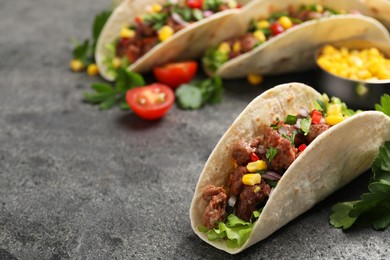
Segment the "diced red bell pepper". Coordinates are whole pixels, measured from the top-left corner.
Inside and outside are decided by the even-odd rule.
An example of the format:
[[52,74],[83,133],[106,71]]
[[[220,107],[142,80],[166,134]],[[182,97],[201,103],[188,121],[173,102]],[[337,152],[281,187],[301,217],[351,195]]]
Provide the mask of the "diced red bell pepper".
[[258,156],[254,153],[251,153],[250,156],[252,162],[254,162],[260,160]]
[[302,152],[306,149],[307,145],[303,144],[301,144],[298,148],[299,151]]
[[318,124],[320,123],[322,118],[322,114],[321,112],[317,110],[313,110],[311,114],[312,123],[314,124]]

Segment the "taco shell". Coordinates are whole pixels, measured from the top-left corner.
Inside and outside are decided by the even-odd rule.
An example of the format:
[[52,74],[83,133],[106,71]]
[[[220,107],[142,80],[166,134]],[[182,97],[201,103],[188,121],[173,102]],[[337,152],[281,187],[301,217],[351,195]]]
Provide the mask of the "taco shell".
[[[276,75],[291,72],[303,71],[315,67],[314,53],[321,45],[334,42],[351,39],[374,39],[380,42],[390,43],[390,37],[389,33],[383,25],[373,18],[361,15],[353,14],[346,14],[344,15],[337,15],[304,22],[270,39],[258,47],[233,59],[226,62],[214,73],[205,69],[208,75],[218,75],[224,78],[238,78],[245,77],[251,73],[263,75]],[[354,0],[288,0],[282,1],[264,0],[262,1],[254,1],[245,6],[237,19],[248,24],[253,19],[267,18],[275,12],[285,10],[290,6],[299,6],[303,4],[319,4],[337,10],[357,10],[363,14],[372,14],[362,1]],[[225,40],[230,38],[225,36]]]
[[332,127],[316,138],[285,172],[270,196],[246,243],[241,248],[228,248],[225,241],[209,241],[206,234],[198,231],[206,204],[202,197],[202,193],[205,187],[210,184],[222,187],[228,174],[234,169],[231,162],[233,145],[240,141],[249,141],[261,134],[262,125],[270,125],[275,118],[284,118],[289,114],[295,114],[301,108],[314,109],[314,101],[322,96],[309,86],[298,83],[290,83],[277,86],[265,92],[253,100],[236,119],[219,141],[209,157],[199,178],[195,191],[190,210],[190,217],[193,230],[201,239],[215,247],[231,254],[235,254],[264,239],[283,226],[367,170],[378,152],[379,148],[386,140],[390,140],[390,117],[380,112],[373,111],[361,112]]

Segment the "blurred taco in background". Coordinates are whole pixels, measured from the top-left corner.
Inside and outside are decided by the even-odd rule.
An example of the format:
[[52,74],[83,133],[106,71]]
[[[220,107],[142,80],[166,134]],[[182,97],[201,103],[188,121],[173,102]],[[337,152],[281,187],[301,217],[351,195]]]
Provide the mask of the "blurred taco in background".
[[243,8],[238,20],[247,24],[246,29],[234,37],[227,37],[218,44],[208,48],[202,60],[204,68],[209,75],[215,74],[225,78],[235,78],[244,77],[251,73],[266,75],[271,75],[304,70],[315,66],[313,55],[316,49],[326,43],[350,39],[374,39],[385,42],[390,42],[390,37],[386,28],[375,19],[361,15],[369,13],[368,9],[361,1],[341,0],[308,0],[294,0],[278,1],[264,0],[251,2]]
[[390,30],[390,1],[388,0],[363,0],[367,7],[370,11],[371,13],[370,15],[374,17],[380,21],[382,23]]
[[205,164],[196,186],[190,210],[190,219],[193,230],[200,238],[218,249],[234,254],[262,240],[368,169],[378,152],[379,148],[386,140],[390,140],[390,118],[383,113],[375,111],[355,112],[349,109],[337,97],[329,99],[326,95],[322,95],[309,86],[298,83],[290,83],[277,86],[265,92],[253,100],[236,119],[219,141]]
[[137,72],[146,72],[155,66],[179,59],[194,58],[199,57],[209,43],[211,39],[223,35],[210,29],[210,27],[216,28],[231,15],[238,11],[241,6],[251,0],[134,0],[125,0],[116,8],[103,29],[96,46],[95,57],[97,65],[102,76],[108,80],[114,80],[117,66],[123,66]]

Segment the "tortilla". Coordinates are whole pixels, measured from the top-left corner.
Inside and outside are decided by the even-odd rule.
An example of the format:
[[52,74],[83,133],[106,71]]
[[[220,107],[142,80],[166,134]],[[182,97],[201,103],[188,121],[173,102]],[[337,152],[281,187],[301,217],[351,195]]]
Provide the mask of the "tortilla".
[[[190,25],[176,33],[169,39],[159,44],[135,62],[129,66],[129,70],[141,73],[149,71],[155,66],[164,64],[171,61],[191,59],[200,57],[206,48],[211,45],[216,44],[224,38],[233,36],[240,24],[236,24],[234,20],[228,18],[233,15],[241,11],[238,9],[232,9],[217,13],[212,16]],[[112,43],[120,35],[120,31],[123,26],[132,24],[136,16],[145,13],[146,7],[153,4],[163,4],[168,0],[124,0],[113,12],[103,29],[97,42],[95,54],[96,63],[103,78],[107,80],[114,80],[114,76],[107,73],[107,66],[104,61],[105,57],[110,54],[109,50],[105,46]],[[230,28],[230,31],[214,29],[219,27]],[[243,4],[250,2],[250,0],[239,0],[238,3]]]
[[225,241],[209,241],[206,234],[199,231],[198,227],[202,224],[202,215],[207,203],[202,198],[203,189],[208,185],[223,186],[227,176],[234,168],[231,162],[233,145],[240,141],[249,141],[261,134],[262,125],[270,125],[276,117],[284,118],[289,114],[295,114],[302,106],[312,111],[316,99],[321,97],[320,93],[308,86],[300,83],[290,83],[277,86],[265,92],[253,100],[236,119],[219,141],[207,161],[198,181],[190,209],[190,216],[192,228],[201,239],[215,247],[231,254],[235,254],[264,239],[293,219],[306,211],[335,191],[345,185],[359,175],[367,170],[378,152],[379,148],[386,140],[390,140],[390,117],[380,112],[373,111],[361,112],[332,127],[316,138],[290,166],[279,181],[269,198],[246,243],[241,248],[228,248]]
[[[226,62],[214,73],[205,68],[208,75],[218,75],[224,78],[236,78],[245,77],[251,73],[263,75],[276,75],[291,72],[303,71],[315,67],[314,53],[321,45],[349,39],[374,39],[380,42],[390,43],[390,35],[384,26],[373,18],[360,15],[344,14],[346,15],[338,15],[305,22],[290,29],[270,39],[258,47],[248,52]],[[299,6],[303,4],[319,4],[337,10],[357,10],[364,14],[370,14],[369,8],[360,1],[342,0],[288,0],[282,1],[264,0],[262,1],[254,1],[245,6],[237,19],[249,24],[251,19],[255,19],[266,18],[275,12],[285,10],[289,6]],[[225,40],[231,38],[227,36]],[[244,30],[241,35],[245,33]]]
[[371,13],[371,16],[376,18],[377,19],[382,23],[390,30],[390,1],[388,0],[363,0]]

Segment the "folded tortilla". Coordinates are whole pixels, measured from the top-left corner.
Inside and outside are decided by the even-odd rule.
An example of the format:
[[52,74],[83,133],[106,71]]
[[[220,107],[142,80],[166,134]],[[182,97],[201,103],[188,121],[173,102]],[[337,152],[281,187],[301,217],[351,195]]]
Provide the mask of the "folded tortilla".
[[304,107],[311,111],[314,107],[315,100],[321,97],[320,93],[306,85],[298,83],[290,83],[277,86],[265,92],[253,100],[236,119],[222,137],[208,159],[198,181],[190,209],[190,217],[193,230],[201,239],[215,247],[231,254],[235,254],[264,239],[289,222],[312,207],[317,203],[370,168],[370,164],[378,153],[379,148],[386,140],[390,140],[390,118],[383,113],[375,111],[361,112],[332,127],[317,137],[291,165],[284,174],[271,194],[259,218],[255,224],[249,238],[241,248],[228,248],[224,240],[209,241],[206,234],[199,231],[198,227],[202,225],[202,214],[207,204],[202,197],[203,190],[208,185],[222,186],[228,174],[233,171],[234,167],[231,162],[233,145],[242,141],[248,142],[261,135],[262,125],[270,125],[276,117],[284,118],[289,114],[296,114],[299,109]]
[[[216,44],[226,37],[230,37],[234,35],[239,25],[234,22],[234,20],[228,18],[240,12],[240,9],[232,9],[220,12],[198,22],[189,25],[176,33],[169,39],[159,44],[132,64],[127,69],[141,73],[149,71],[154,67],[165,63],[179,60],[192,59],[200,57],[206,48],[211,45]],[[96,63],[103,78],[107,80],[114,80],[113,75],[107,73],[107,65],[104,61],[106,56],[111,52],[106,48],[107,44],[111,44],[119,37],[122,27],[133,24],[135,17],[146,12],[146,7],[155,4],[164,4],[168,0],[124,0],[113,12],[103,29],[97,42],[95,54]],[[244,5],[252,0],[238,0],[237,2]],[[221,27],[230,28],[229,31],[215,29]]]
[[[303,71],[315,67],[314,53],[321,45],[349,39],[369,39],[381,42],[390,43],[390,37],[389,33],[383,25],[373,18],[365,16],[352,14],[347,14],[343,15],[337,15],[304,22],[270,39],[256,48],[224,63],[216,72],[212,72],[204,68],[209,75],[218,75],[224,78],[238,78],[245,77],[251,73],[265,75],[276,75],[291,72]],[[248,24],[253,19],[264,19],[276,12],[286,10],[289,6],[298,7],[305,4],[319,4],[337,10],[357,10],[363,14],[372,15],[372,13],[362,1],[356,0],[285,0],[281,1],[269,0],[263,0],[261,1],[253,1],[245,6],[237,19]],[[236,35],[244,35],[247,28]],[[225,40],[231,38],[225,36]]]
[[370,16],[374,17],[380,21],[382,23],[390,30],[390,1],[388,0],[363,0],[365,4],[371,13]]

